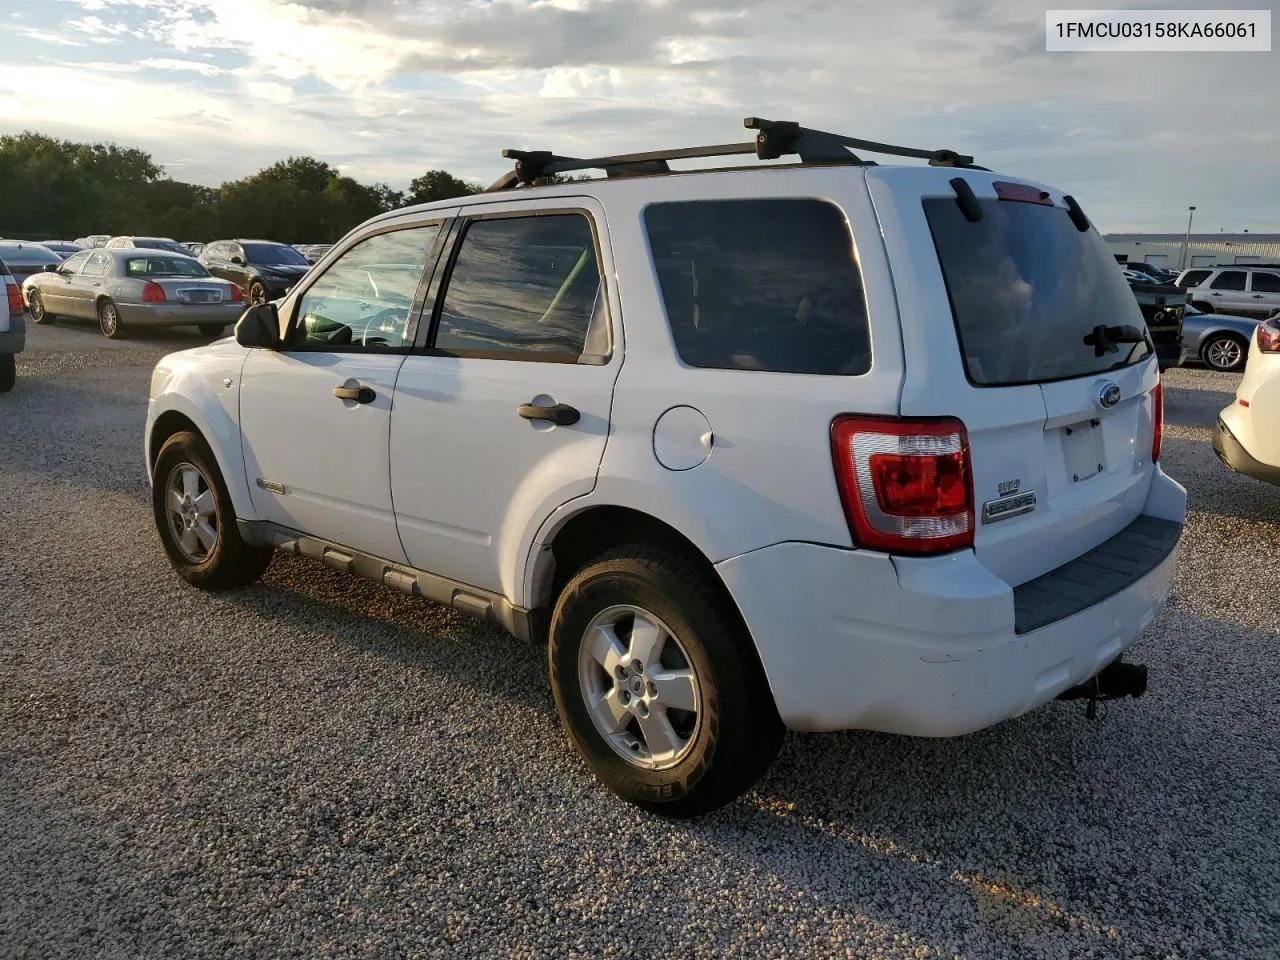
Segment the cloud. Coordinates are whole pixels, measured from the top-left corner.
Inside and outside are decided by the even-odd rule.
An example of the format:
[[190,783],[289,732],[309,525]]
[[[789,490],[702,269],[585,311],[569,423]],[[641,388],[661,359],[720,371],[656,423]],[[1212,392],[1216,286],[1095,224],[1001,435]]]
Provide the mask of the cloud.
[[[583,155],[745,138],[740,119],[748,114],[790,119],[867,138],[974,153],[982,163],[1071,189],[1102,223],[1118,227],[1168,226],[1189,201],[1220,213],[1225,225],[1262,229],[1275,212],[1256,201],[1279,191],[1270,92],[1280,88],[1280,58],[1266,54],[1045,54],[1043,4],[1024,0],[924,0],[895,4],[833,0],[54,0],[80,15],[67,30],[44,29],[43,0],[15,0],[42,29],[28,28],[26,52],[46,80],[75,91],[106,85],[117,99],[90,95],[94,108],[51,113],[17,71],[0,72],[0,130],[56,123],[69,135],[135,135],[159,155],[190,157],[182,175],[216,182],[303,150],[339,164],[359,178],[403,183],[432,166],[487,182],[502,172],[501,146],[543,147]],[[134,118],[131,105],[147,98],[196,108]],[[98,38],[119,41],[88,56],[78,48]],[[1197,8],[1204,0],[1160,0],[1159,6]]]

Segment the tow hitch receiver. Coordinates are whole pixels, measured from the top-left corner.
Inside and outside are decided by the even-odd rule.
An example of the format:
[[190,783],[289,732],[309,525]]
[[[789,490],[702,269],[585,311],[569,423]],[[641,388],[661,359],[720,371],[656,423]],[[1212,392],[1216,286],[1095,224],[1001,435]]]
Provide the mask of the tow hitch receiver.
[[1128,697],[1139,698],[1147,691],[1147,665],[1126,663],[1117,659],[1093,677],[1060,693],[1057,698],[1061,700],[1087,699],[1086,718],[1092,720],[1096,718],[1096,705],[1098,701]]

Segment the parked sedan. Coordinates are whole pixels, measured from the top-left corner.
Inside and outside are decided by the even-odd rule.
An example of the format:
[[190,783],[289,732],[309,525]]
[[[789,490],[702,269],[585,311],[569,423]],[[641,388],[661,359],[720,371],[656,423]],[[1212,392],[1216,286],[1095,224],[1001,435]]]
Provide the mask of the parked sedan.
[[307,260],[298,250],[285,244],[258,240],[225,240],[208,243],[200,256],[200,261],[206,265],[212,274],[238,284],[249,302],[258,303],[283,297],[311,268]]
[[23,294],[35,323],[48,323],[60,316],[97,320],[101,333],[110,338],[118,337],[129,326],[194,325],[206,336],[216,336],[239,317],[245,306],[241,290],[234,284],[214,277],[196,260],[188,256],[143,249],[104,249],[79,252],[54,270],[29,277],[23,285]]
[[1227,372],[1237,372],[1245,368],[1250,343],[1260,319],[1217,313],[1204,313],[1187,304],[1183,314],[1181,335],[1182,349],[1182,362],[1202,362],[1212,369]]
[[0,241],[0,257],[8,266],[16,281],[20,284],[29,276],[54,268],[62,262],[62,257],[42,244],[22,241]]

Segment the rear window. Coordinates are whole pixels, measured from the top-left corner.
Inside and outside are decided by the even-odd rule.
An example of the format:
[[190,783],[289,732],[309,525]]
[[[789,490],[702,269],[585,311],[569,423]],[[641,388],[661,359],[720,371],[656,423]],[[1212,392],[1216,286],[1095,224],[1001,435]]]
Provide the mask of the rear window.
[[194,260],[174,257],[136,257],[126,260],[125,271],[129,277],[206,277],[210,274],[201,264]]
[[855,376],[870,370],[870,339],[861,277],[845,217],[835,205],[815,199],[767,199],[657,203],[647,207],[643,218],[669,323],[680,360],[694,367]]
[[1149,342],[1119,344],[1116,352],[1099,355],[1084,339],[1097,325],[1146,327],[1135,298],[1101,236],[1093,229],[1078,231],[1063,208],[1030,203],[986,199],[978,201],[983,215],[978,222],[967,221],[954,197],[925,198],[923,204],[945,280],[969,381],[982,386],[1018,385],[1084,376],[1138,362],[1152,355]]

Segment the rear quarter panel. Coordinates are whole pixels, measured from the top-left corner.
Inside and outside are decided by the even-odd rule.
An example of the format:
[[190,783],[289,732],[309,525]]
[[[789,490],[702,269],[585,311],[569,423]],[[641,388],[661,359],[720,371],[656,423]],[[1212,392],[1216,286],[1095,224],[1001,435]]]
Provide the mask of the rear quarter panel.
[[[844,412],[896,415],[903,368],[896,304],[876,216],[868,198],[862,168],[839,167],[643,179],[611,191],[608,199],[610,240],[619,273],[626,356],[615,390],[609,438],[595,491],[569,505],[574,511],[599,503],[631,507],[661,519],[682,531],[714,562],[783,541],[800,540],[847,546],[852,544],[835,479],[830,441],[830,422]],[[650,202],[803,196],[836,204],[848,220],[861,272],[871,331],[872,367],[861,376],[823,376],[689,367],[678,358],[655,273],[643,219]],[[714,441],[708,459],[689,470],[670,470],[657,461],[654,448],[655,424],[665,412],[676,406],[692,406],[709,420]]]

